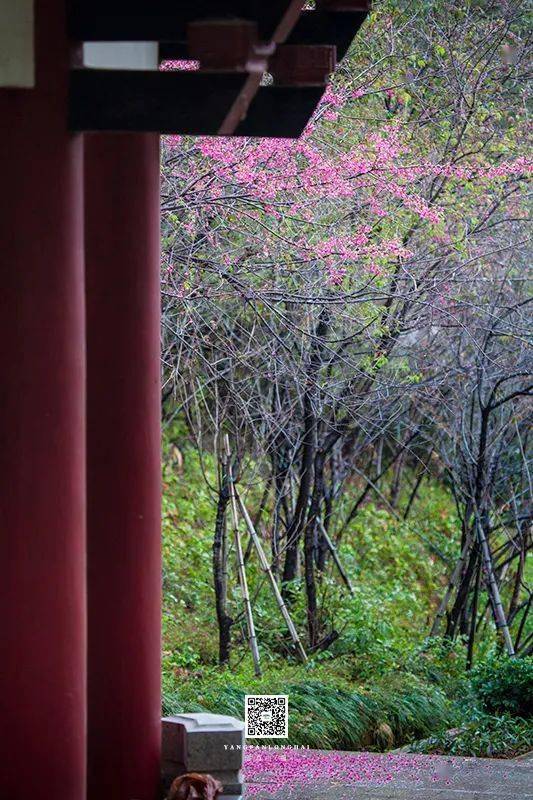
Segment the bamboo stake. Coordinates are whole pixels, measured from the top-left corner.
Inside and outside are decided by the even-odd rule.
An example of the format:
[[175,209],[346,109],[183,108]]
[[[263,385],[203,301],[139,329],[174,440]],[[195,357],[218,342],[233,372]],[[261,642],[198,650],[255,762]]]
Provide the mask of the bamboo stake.
[[238,525],[238,514],[235,489],[231,465],[231,451],[229,441],[229,437],[226,433],[224,440],[225,448],[228,459],[228,474],[230,499],[232,514],[233,529],[235,544],[239,579],[246,615],[249,640],[249,644],[253,660],[255,673],[259,678],[261,675],[260,658],[252,611],[245,568],[242,546]]
[[268,576],[276,600],[281,613],[284,619],[301,661],[306,664],[308,659],[298,634],[282,596],[271,568],[263,549],[261,541],[256,531],[252,521],[241,497],[235,489],[235,494],[243,517],[247,526],[251,541],[255,547],[258,554],[261,566]]
[[354,590],[349,578],[340,560],[337,550],[326,529],[320,517],[317,517],[317,523],[329,549],[342,579],[352,596],[354,595]]
[[480,522],[476,519],[476,527],[477,537],[481,547],[483,565],[485,572],[485,577],[487,589],[493,612],[495,622],[497,629],[501,630],[507,652],[510,657],[515,657],[515,652],[513,642],[510,633],[498,586],[494,572],[492,562],[492,557],[486,535]]

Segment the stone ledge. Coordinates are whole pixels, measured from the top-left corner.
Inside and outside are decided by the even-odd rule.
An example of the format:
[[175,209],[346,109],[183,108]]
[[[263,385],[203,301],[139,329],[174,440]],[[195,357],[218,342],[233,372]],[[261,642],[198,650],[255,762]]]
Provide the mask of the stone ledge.
[[243,777],[242,770],[244,751],[244,722],[229,716],[204,713],[196,714],[181,714],[162,718],[162,776],[164,788],[168,788],[175,777],[188,772],[197,772],[211,775],[220,781],[224,787],[223,797],[227,800],[232,797],[241,798],[243,789]]

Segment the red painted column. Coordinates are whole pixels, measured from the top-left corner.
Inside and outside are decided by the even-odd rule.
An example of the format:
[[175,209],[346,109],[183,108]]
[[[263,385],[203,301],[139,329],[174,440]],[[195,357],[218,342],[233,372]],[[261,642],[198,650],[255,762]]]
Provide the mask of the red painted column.
[[0,634],[0,799],[81,800],[85,797],[85,430],[84,407],[85,375],[83,272],[82,163],[81,138],[68,135],[66,124],[69,53],[65,30],[64,1],[35,1],[36,88],[20,90],[0,88],[0,604],[2,618]]
[[159,137],[145,134],[93,134],[85,136],[88,429],[88,616],[89,620],[88,695],[88,800],[155,800],[160,766],[160,584],[160,462],[159,195]]

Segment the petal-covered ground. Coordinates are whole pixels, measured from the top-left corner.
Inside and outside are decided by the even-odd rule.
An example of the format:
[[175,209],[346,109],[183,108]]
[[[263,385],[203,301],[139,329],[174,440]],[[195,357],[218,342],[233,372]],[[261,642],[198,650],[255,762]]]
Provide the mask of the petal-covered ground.
[[261,800],[327,800],[349,800],[359,798],[388,798],[401,800],[431,798],[465,800],[481,798],[525,800],[533,797],[533,770],[530,764],[492,760],[452,758],[420,755],[349,753],[286,749],[265,749],[248,747],[245,756],[246,797]]

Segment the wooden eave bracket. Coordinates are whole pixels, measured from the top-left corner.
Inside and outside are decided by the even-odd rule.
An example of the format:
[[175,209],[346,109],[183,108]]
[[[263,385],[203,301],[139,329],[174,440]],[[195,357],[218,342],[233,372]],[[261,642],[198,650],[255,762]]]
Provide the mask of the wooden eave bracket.
[[[330,75],[368,13],[369,3],[352,0],[317,0],[317,11],[302,11],[302,0],[275,0],[271,2],[235,0],[226,3],[209,0],[187,1],[179,5],[169,0],[136,3],[121,26],[116,11],[123,1],[71,2],[71,31],[89,42],[97,38],[107,41],[156,39],[164,60],[186,59],[198,61],[201,69],[192,71],[170,70],[74,69],[71,74],[69,124],[74,131],[151,131],[165,134],[297,137],[301,134],[320,99]],[[261,86],[262,76],[267,71],[272,75],[273,86]],[[175,9],[170,27],[163,28],[169,21],[169,9]],[[214,8],[220,13],[217,18],[207,16]],[[271,39],[263,39],[265,29],[270,32]],[[179,32],[174,41],[168,42],[175,32]]]

